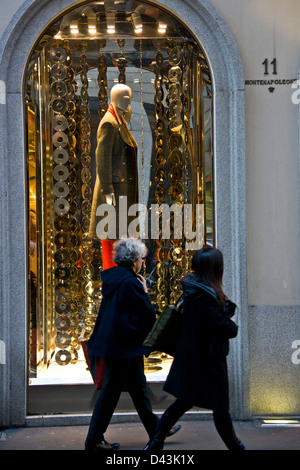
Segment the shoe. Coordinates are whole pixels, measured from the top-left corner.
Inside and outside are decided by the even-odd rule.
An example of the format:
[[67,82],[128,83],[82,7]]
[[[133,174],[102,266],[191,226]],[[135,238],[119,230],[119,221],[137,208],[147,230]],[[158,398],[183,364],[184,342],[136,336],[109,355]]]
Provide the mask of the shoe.
[[235,451],[246,450],[245,446],[242,441],[237,438],[236,438],[234,443],[233,445],[228,447],[229,450]]
[[176,425],[174,426],[173,426],[167,434],[166,437],[168,437],[172,436],[178,432],[181,428],[181,425]]
[[120,446],[120,444],[118,443],[110,443],[105,440],[103,440],[98,443],[94,445],[86,445],[85,450],[117,450]]
[[[147,444],[144,448],[143,450],[150,451],[159,451],[163,450],[164,443],[164,439],[155,437],[153,437]],[[181,429],[181,425],[174,425],[167,434],[166,437],[168,437],[172,436],[176,433]]]

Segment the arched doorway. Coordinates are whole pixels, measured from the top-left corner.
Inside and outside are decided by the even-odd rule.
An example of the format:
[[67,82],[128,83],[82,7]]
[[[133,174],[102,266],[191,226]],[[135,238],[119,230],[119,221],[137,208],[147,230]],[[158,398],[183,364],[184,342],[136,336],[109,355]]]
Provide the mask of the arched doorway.
[[[247,363],[246,287],[244,270],[246,265],[245,238],[243,230],[245,226],[244,141],[243,136],[244,122],[241,118],[243,111],[243,80],[241,64],[236,46],[225,24],[208,1],[195,2],[187,6],[178,1],[165,0],[160,4],[175,17],[173,10],[179,15],[184,26],[188,24],[194,38],[200,38],[214,79],[214,129],[215,221],[215,241],[223,249],[225,260],[229,261],[226,281],[227,292],[241,305],[240,319],[244,336],[233,350],[231,366],[235,372],[233,377],[234,389],[232,402],[236,415],[243,416],[247,407],[247,396],[244,392],[244,388]],[[29,0],[15,17],[5,45],[5,56],[1,56],[1,70],[7,84],[9,112],[5,117],[7,129],[12,133],[19,143],[16,147],[14,138],[6,148],[6,154],[10,153],[21,161],[24,149],[22,145],[22,125],[20,121],[20,106],[22,102],[22,72],[25,66],[29,49],[36,40],[36,31],[46,31],[45,23],[50,24],[53,18],[59,18],[62,6],[68,8],[73,2],[67,1],[41,5]],[[19,338],[25,328],[25,319],[20,315],[27,307],[25,302],[27,287],[24,282],[25,274],[19,268],[19,259],[27,249],[24,244],[24,233],[20,223],[17,230],[11,230],[9,238],[5,239],[3,244],[10,258],[10,269],[7,284],[11,286],[7,295],[6,307],[8,318],[12,310],[20,312],[18,326],[16,330],[7,329],[7,337],[14,348],[14,354],[21,358],[25,355],[25,342]],[[23,216],[24,198],[24,180],[22,172],[15,172],[14,160],[5,161],[11,177],[8,182],[4,181],[3,189],[9,186],[8,211],[3,220],[9,227],[16,226]],[[24,406],[26,394],[24,363],[18,361],[19,374],[15,374],[15,368],[10,370],[8,379],[5,383],[6,395],[10,395],[10,402],[19,404],[10,412],[10,422],[20,423],[26,414]],[[19,246],[18,256],[13,256],[13,246]],[[18,27],[22,23],[22,34]],[[6,266],[5,262],[2,267],[5,273]]]
[[[180,278],[189,271],[192,252],[205,244],[215,244],[214,230],[213,111],[213,88],[210,70],[204,52],[191,33],[171,14],[148,3],[135,2],[90,2],[67,12],[49,26],[37,43],[29,59],[25,82],[26,102],[29,208],[30,348],[29,373],[31,385],[86,383],[90,380],[80,342],[90,337],[101,301],[101,270],[112,265],[112,243],[122,235],[139,237],[145,241],[148,251],[144,272],[151,298],[159,313],[168,303],[176,303],[181,293]],[[114,149],[102,134],[102,127],[97,131],[101,119],[116,112],[116,105],[112,108],[110,90],[120,90],[125,83],[131,91],[131,117],[126,121],[127,134],[116,139],[132,139],[137,147],[137,163],[128,178],[129,183],[122,189],[129,170],[121,172],[117,169],[119,156],[114,155]],[[149,382],[165,381],[172,358],[158,351],[145,358],[145,369]],[[123,191],[119,201],[108,203],[111,196],[106,194],[99,205],[97,190],[99,183],[102,191]],[[93,218],[102,206],[105,217],[94,223]],[[132,199],[134,170],[138,184],[136,197]],[[136,218],[124,217],[121,234],[121,217],[127,212]],[[110,226],[110,209],[115,219]],[[129,165],[124,155],[122,165]],[[135,202],[134,209],[127,201]]]

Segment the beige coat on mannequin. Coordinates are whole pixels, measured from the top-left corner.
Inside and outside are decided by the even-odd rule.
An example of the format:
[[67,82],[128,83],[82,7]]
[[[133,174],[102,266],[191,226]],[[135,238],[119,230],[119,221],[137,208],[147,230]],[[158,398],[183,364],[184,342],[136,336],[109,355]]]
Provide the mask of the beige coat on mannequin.
[[[127,207],[138,202],[138,180],[137,157],[137,144],[130,132],[123,116],[128,110],[132,94],[131,89],[125,85],[118,84],[113,87],[111,94],[111,104],[108,110],[100,122],[97,133],[96,166],[97,172],[92,204],[90,229],[89,234],[93,239],[98,238],[97,231],[97,224],[103,217],[95,215],[99,205],[107,203],[115,205],[116,215],[116,239],[119,239],[119,196],[127,196]],[[124,94],[126,99],[130,91],[130,99],[124,104]]]

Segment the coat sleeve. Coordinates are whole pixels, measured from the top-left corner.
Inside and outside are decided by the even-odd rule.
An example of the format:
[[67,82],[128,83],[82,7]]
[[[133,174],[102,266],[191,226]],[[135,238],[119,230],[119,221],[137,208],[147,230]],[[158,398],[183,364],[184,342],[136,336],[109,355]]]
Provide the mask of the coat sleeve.
[[217,335],[227,339],[236,337],[238,332],[238,327],[234,321],[227,317],[225,313],[222,310],[219,304],[215,301],[214,301],[206,306],[205,313],[206,320],[207,324],[210,329],[214,330]]
[[130,317],[132,322],[141,325],[141,329],[145,331],[150,331],[156,319],[155,310],[150,300],[149,295],[145,292],[141,283],[137,278],[134,277],[129,280],[124,282],[121,288],[120,293],[120,300],[124,308],[130,313]]
[[101,182],[101,187],[104,194],[110,194],[114,192],[113,182],[112,181],[113,149],[113,145],[115,137],[115,129],[113,125],[109,122],[105,122],[99,127],[97,135],[97,144],[96,153],[97,169],[99,178]]

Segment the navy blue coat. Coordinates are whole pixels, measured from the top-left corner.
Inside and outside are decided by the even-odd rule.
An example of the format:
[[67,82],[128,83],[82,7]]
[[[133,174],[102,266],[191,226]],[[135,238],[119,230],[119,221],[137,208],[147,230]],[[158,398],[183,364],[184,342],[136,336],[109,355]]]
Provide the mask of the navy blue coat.
[[125,359],[149,354],[149,349],[142,344],[154,324],[156,317],[154,308],[151,303],[149,296],[144,290],[142,284],[132,269],[127,267],[119,266],[105,270],[101,273],[103,297],[96,322],[94,330],[87,344],[89,357],[104,358],[118,358]]
[[166,391],[190,404],[201,408],[229,410],[229,401],[228,378],[226,358],[229,351],[229,338],[233,338],[237,335],[238,327],[230,318],[234,313],[236,305],[228,300],[225,311],[221,305],[214,290],[208,286],[201,283],[192,275],[188,275],[182,282],[184,292],[183,325],[172,366],[164,387]]

